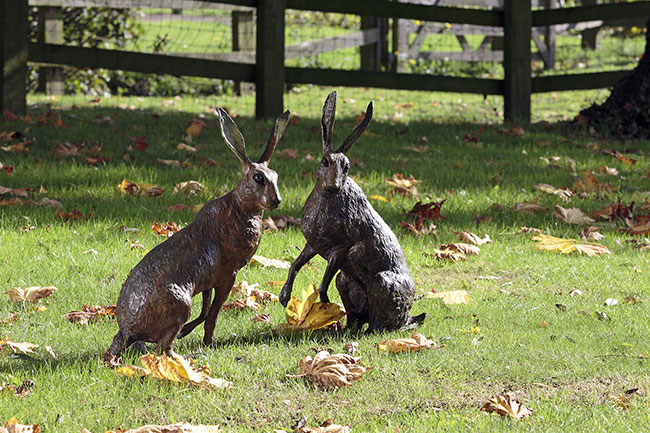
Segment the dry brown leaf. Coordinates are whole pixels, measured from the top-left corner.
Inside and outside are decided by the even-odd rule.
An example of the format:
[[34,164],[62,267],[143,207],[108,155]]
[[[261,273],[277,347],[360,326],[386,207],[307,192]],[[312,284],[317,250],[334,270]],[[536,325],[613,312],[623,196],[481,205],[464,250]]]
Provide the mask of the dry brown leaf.
[[553,216],[560,221],[565,223],[578,225],[583,224],[591,224],[596,221],[590,217],[583,212],[578,208],[564,208],[558,205],[556,205],[554,209]]
[[524,226],[520,226],[520,231],[527,234],[533,233],[531,234],[543,234],[543,233],[540,229],[529,227]]
[[604,183],[599,182],[590,170],[586,170],[583,174],[582,178],[577,180],[573,182],[573,187],[577,192],[582,193],[589,194],[593,193],[595,194],[611,192],[618,190],[618,187],[612,185],[608,182]]
[[169,237],[170,237],[182,228],[174,222],[170,222],[158,224],[157,222],[152,222],[152,229],[155,233]]
[[191,363],[181,356],[176,355],[172,357],[168,357],[165,355],[146,354],[141,357],[142,369],[138,367],[121,367],[117,369],[117,373],[128,377],[141,376],[150,376],[157,379],[166,380],[179,383],[188,383],[197,386],[204,386],[212,388],[229,389],[233,383],[222,379],[217,379],[209,376],[208,368],[194,369]]
[[179,160],[164,159],[158,158],[157,157],[157,162],[162,165],[165,166],[176,168],[181,168],[181,164]]
[[49,197],[42,197],[38,204],[41,206],[57,208],[61,208],[63,207],[62,203],[56,200],[48,198]]
[[435,257],[439,260],[445,260],[453,262],[460,261],[466,261],[466,257],[464,254],[452,249],[439,249],[435,248],[433,249]]
[[125,179],[115,187],[124,195],[129,194],[133,196],[137,196],[156,197],[161,195],[165,190],[157,187],[158,186],[143,183],[137,184],[129,182]]
[[28,342],[17,343],[10,341],[9,337],[5,337],[4,339],[0,340],[0,351],[3,345],[5,345],[11,349],[14,353],[18,351],[24,354],[34,353],[32,349],[34,349],[39,346]]
[[307,376],[314,385],[329,388],[334,387],[334,388],[350,386],[353,381],[358,381],[362,380],[363,376],[370,368],[359,365],[360,358],[356,358],[346,354],[336,354],[332,355],[326,351],[320,351],[314,357],[308,356],[301,359],[299,365],[302,374],[299,376]]
[[10,384],[11,385],[0,384],[0,394],[7,393],[20,398],[27,396],[31,391],[31,387],[32,389],[35,383],[31,380],[24,380],[20,385],[16,385]]
[[197,121],[192,121],[188,127],[186,129],[185,133],[193,139],[198,137],[201,133],[204,127],[204,126],[203,122]]
[[622,202],[618,197],[617,202],[609,204],[602,209],[594,211],[590,215],[590,217],[605,220],[612,221],[619,220],[623,221],[629,226],[634,219],[634,207],[635,203],[633,202],[627,205]]
[[120,428],[114,431],[108,431],[104,433],[222,433],[220,426],[210,425],[193,425],[186,422],[181,422],[170,425],[148,425],[137,428],[136,429],[124,430]]
[[259,288],[259,284],[255,283],[250,285],[245,281],[241,281],[238,285],[234,286],[231,290],[231,294],[235,295],[239,294],[245,297],[251,297],[258,302],[278,302],[278,296],[267,291],[263,290]]
[[646,235],[650,235],[650,221],[637,225],[632,225],[631,227],[621,228],[620,229],[620,230],[628,233],[634,235],[639,236]]
[[232,302],[224,304],[221,309],[225,311],[230,310],[242,310],[247,308],[257,312],[263,309],[262,305],[258,304],[254,298],[250,297],[245,297],[247,298],[238,299]]
[[258,255],[253,255],[250,261],[251,265],[258,263],[264,267],[272,267],[280,269],[290,269],[290,263],[286,261],[277,259],[271,259]]
[[446,199],[439,202],[432,202],[424,204],[419,200],[414,206],[407,214],[413,216],[417,219],[425,220],[442,219],[446,219],[441,214],[441,206],[445,203]]
[[548,208],[542,206],[537,203],[533,202],[519,202],[514,205],[515,206],[511,209],[519,213],[528,215],[529,214],[533,214],[537,212],[544,212],[548,210]]
[[535,185],[534,184],[534,188],[545,193],[555,195],[561,198],[566,201],[570,198],[574,196],[573,192],[567,188],[557,188],[548,184],[540,183]]
[[65,212],[60,209],[56,212],[56,217],[66,220],[72,219],[74,220],[78,220],[83,218],[83,213],[76,209],[74,209],[70,212]]
[[440,245],[440,250],[450,250],[455,251],[461,253],[465,255],[478,255],[480,251],[479,247],[475,245],[471,245],[466,243],[452,243],[448,244],[444,244]]
[[251,319],[252,322],[263,322],[269,324],[271,324],[270,318],[270,314],[266,313],[264,314],[258,314],[252,318]]
[[458,236],[459,240],[468,242],[475,245],[480,246],[486,243],[490,243],[492,242],[489,235],[485,234],[483,239],[477,235],[471,232],[467,231],[463,231],[461,232],[453,232]]
[[178,194],[182,193],[189,196],[205,191],[205,186],[200,183],[201,182],[191,180],[191,181],[182,182],[174,186],[173,191],[174,194]]
[[286,215],[278,215],[276,216],[270,216],[262,221],[262,228],[266,230],[270,230],[275,231],[284,229],[291,226],[300,226],[300,220],[290,216]]
[[539,250],[568,254],[575,251],[581,254],[585,254],[588,256],[595,256],[601,254],[613,254],[604,246],[593,243],[579,243],[574,239],[566,239],[553,237],[548,235],[541,234],[531,237],[531,240],[539,242],[534,246]]
[[83,304],[81,311],[72,311],[61,316],[72,323],[85,324],[98,321],[101,317],[108,316],[115,316],[116,309],[115,305],[106,306],[102,305],[90,305]]
[[277,156],[281,158],[295,159],[299,157],[298,152],[296,149],[291,149],[287,148],[277,153]]
[[293,295],[285,310],[285,314],[287,322],[287,326],[292,329],[300,328],[305,329],[317,329],[326,327],[339,322],[345,314],[343,307],[335,303],[327,303],[315,302],[319,295],[316,285],[313,285],[302,292],[302,302]]
[[600,167],[599,168],[599,173],[612,176],[617,176],[620,174],[618,170],[615,168],[606,166],[602,166]]
[[48,286],[44,287],[38,286],[31,286],[33,287],[24,288],[16,287],[4,292],[8,295],[11,302],[23,302],[28,301],[34,303],[43,298],[49,297],[57,288],[53,286]]
[[425,235],[431,235],[435,237],[437,236],[437,225],[433,223],[429,223],[426,227],[421,218],[416,218],[413,224],[408,223],[404,221],[399,222],[400,226],[405,229],[412,232],[418,236]]
[[351,355],[354,355],[358,349],[359,347],[359,343],[354,341],[353,342],[349,342],[344,345],[343,348],[343,349]]
[[4,427],[0,427],[0,433],[41,433],[41,429],[38,424],[26,425],[20,425],[15,417],[7,421],[4,425]]
[[436,343],[432,340],[428,340],[425,336],[416,332],[412,334],[412,338],[401,338],[393,340],[387,340],[380,342],[377,346],[378,350],[382,352],[394,353],[409,352],[418,352],[424,348],[430,349],[443,347],[445,346],[434,347]]
[[394,187],[394,192],[399,194],[412,195],[417,195],[417,188],[416,186],[420,181],[414,178],[412,175],[405,179],[402,173],[396,173],[390,178],[386,178],[386,183]]
[[533,411],[517,401],[512,399],[509,395],[500,395],[490,398],[488,401],[480,410],[489,413],[495,412],[502,416],[510,417],[515,419],[519,419],[533,415]]
[[[293,430],[297,433],[351,433],[351,428],[348,426],[344,426],[335,424],[329,419],[324,422],[320,427],[314,428],[307,427],[306,424],[307,421],[303,418]],[[284,430],[280,431],[284,433]]]
[[604,237],[601,233],[598,232],[598,227],[590,226],[581,231],[579,234],[580,238],[584,240],[593,241],[599,241],[605,238]]

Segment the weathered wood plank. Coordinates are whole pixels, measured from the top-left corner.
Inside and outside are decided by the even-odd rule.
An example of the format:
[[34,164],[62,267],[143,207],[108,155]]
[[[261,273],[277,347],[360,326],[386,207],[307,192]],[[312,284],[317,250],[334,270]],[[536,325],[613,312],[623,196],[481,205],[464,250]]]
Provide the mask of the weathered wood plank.
[[284,57],[285,37],[285,13],[286,5],[285,0],[259,0],[257,7],[256,78],[256,110],[256,118],[275,118],[283,112],[283,102],[285,79]]
[[326,1],[318,0],[286,0],[288,8],[294,9],[344,13],[362,15],[366,15],[372,10],[372,16],[413,19],[427,21],[452,22],[464,24],[473,24],[491,26],[503,26],[503,12],[495,10],[467,9],[463,8],[434,6],[402,3],[384,0],[330,0]]
[[288,59],[294,59],[302,57],[315,55],[346,48],[369,45],[379,42],[379,31],[376,27],[362,30],[349,33],[342,35],[296,43],[286,47],[284,56]]
[[194,76],[255,82],[255,66],[229,62],[154,54],[130,52],[48,44],[29,43],[29,61],[34,63],[54,65],[67,65],[82,68],[101,68],[159,74],[169,74],[183,76]]
[[607,20],[632,19],[642,16],[646,17],[650,15],[650,1],[640,1],[636,2],[630,2],[577,7],[556,9],[540,10],[533,11],[532,18],[532,26],[546,26],[560,24],[607,19]]
[[[64,42],[63,37],[63,16],[61,7],[40,7],[38,10],[38,41],[44,43],[61,44]],[[63,76],[61,67],[43,67],[39,72],[39,91],[42,91],[49,95],[62,95],[64,92]]]
[[6,109],[21,115],[26,113],[26,91],[28,48],[28,5],[27,0],[9,0],[0,2],[0,111]]
[[286,82],[293,84],[310,84],[334,86],[359,87],[367,87],[410,90],[441,91],[487,94],[503,94],[503,81],[495,79],[482,79],[453,77],[418,74],[370,71],[358,71],[331,69],[285,67]]
[[481,61],[502,62],[504,57],[503,51],[499,50],[492,51],[483,49],[485,50],[471,51],[432,51],[418,52],[416,57],[428,60],[440,60],[459,61],[474,62]]
[[[232,52],[247,51],[254,52],[255,48],[255,19],[253,10],[241,11],[237,10],[231,12]],[[241,95],[244,93],[250,93],[252,85],[249,83],[242,84],[239,80],[234,83],[234,90],[237,95]]]
[[556,91],[577,90],[595,89],[612,87],[616,82],[624,76],[630,73],[630,71],[612,71],[608,72],[558,75],[539,77],[532,78],[532,92],[539,93]]
[[506,0],[504,12],[504,100],[504,116],[506,121],[528,123],[530,119],[531,73],[531,5],[530,0]]
[[378,18],[370,16],[366,16],[360,19],[360,31],[374,30],[375,37],[373,41],[360,44],[360,66],[362,70],[380,70],[380,59],[378,22]]

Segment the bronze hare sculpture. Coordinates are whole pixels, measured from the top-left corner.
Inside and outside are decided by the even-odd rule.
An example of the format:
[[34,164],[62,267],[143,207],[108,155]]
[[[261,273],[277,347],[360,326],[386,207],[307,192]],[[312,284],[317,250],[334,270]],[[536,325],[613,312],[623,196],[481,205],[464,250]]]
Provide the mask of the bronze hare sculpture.
[[367,332],[384,329],[391,330],[423,322],[425,314],[410,318],[409,312],[413,302],[415,290],[400,244],[388,226],[372,207],[359,186],[347,176],[351,164],[345,154],[363,133],[370,122],[373,112],[373,102],[368,105],[364,119],[336,151],[332,146],[337,94],[333,91],[327,98],[323,107],[322,124],[323,158],[317,169],[316,183],[302,210],[301,230],[306,240],[305,247],[290,268],[286,282],[279,296],[281,304],[286,306],[290,298],[295,277],[303,265],[317,254],[327,260],[327,266],[319,289],[320,301],[329,302],[327,293],[330,282],[339,270],[336,285],[347,313],[347,327],[352,330],[360,330],[365,323],[369,324]]
[[[256,163],[247,158],[244,138],[226,111],[218,108],[222,137],[241,162],[242,178],[233,190],[207,203],[198,213],[193,222],[153,249],[133,268],[123,285],[118,299],[116,313],[119,330],[108,350],[115,357],[133,343],[155,342],[161,352],[172,356],[172,343],[181,331],[184,336],[205,320],[203,343],[211,346],[217,316],[233,285],[238,271],[247,264],[257,248],[261,237],[261,222],[263,211],[276,208],[281,200],[277,187],[277,173],[268,168],[268,162],[288,122],[289,110],[278,118],[260,160]],[[192,309],[192,296],[203,292],[202,311],[197,319],[183,326],[190,316]],[[213,288],[216,297],[210,304]]]

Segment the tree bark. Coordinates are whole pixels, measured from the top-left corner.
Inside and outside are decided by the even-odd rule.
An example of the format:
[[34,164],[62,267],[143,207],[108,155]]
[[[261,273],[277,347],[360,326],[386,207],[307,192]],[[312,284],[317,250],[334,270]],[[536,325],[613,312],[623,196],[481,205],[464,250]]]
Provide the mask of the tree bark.
[[610,95],[602,105],[595,104],[579,113],[574,122],[580,125],[585,125],[600,135],[621,138],[650,138],[650,17],[646,25],[646,44],[644,52],[636,68],[617,82],[614,86]]

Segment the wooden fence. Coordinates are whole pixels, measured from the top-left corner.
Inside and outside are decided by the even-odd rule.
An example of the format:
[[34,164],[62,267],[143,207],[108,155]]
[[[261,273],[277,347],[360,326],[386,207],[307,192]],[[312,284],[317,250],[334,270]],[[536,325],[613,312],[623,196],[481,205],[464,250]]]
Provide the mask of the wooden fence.
[[[531,93],[609,87],[629,71],[619,71],[531,77],[531,39],[536,28],[572,25],[578,23],[634,19],[650,16],[650,1],[583,6],[570,8],[533,10],[530,0],[505,0],[502,9],[479,9],[406,3],[384,0],[204,0],[195,3],[214,5],[215,9],[224,5],[256,9],[256,47],[254,54],[248,47],[239,47],[241,54],[225,53],[225,57],[197,58],[174,55],[141,53],[61,45],[45,38],[45,42],[29,43],[27,37],[28,0],[0,1],[0,61],[2,68],[0,79],[0,109],[6,108],[18,113],[25,111],[27,62],[49,65],[65,65],[83,68],[103,68],[157,74],[170,74],[224,79],[255,83],[256,103],[255,113],[258,118],[275,117],[284,110],[283,97],[286,84],[308,84],[472,93],[503,95],[505,121],[529,122]],[[377,22],[387,18],[439,22],[494,29],[495,34],[503,35],[504,79],[467,78],[385,71],[378,69],[377,52],[367,48],[380,45],[382,28]],[[292,67],[285,66],[285,60],[299,54],[301,47],[285,45],[285,9],[355,14],[362,17],[362,29],[351,37],[352,45],[362,45],[362,67],[370,70],[350,70]],[[64,0],[66,6],[88,6],[89,2],[104,6],[109,3],[129,8],[130,0]],[[175,0],[139,0],[139,7],[178,7]],[[61,0],[31,0],[28,4],[52,4],[61,5]],[[301,49],[317,49],[318,41],[306,43]],[[243,19],[243,25],[251,25],[250,20]],[[183,6],[193,2],[185,0]]]

